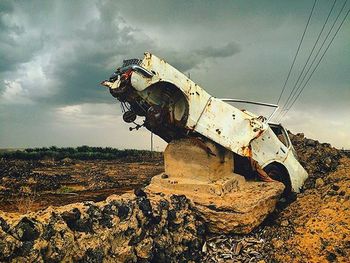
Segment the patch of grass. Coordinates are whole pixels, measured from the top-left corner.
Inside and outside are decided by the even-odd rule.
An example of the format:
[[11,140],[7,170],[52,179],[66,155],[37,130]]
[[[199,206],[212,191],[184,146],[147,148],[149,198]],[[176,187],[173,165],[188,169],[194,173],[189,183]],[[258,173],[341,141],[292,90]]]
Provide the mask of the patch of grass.
[[74,192],[74,189],[70,187],[66,186],[62,186],[61,188],[57,190],[57,193],[63,194],[67,193],[71,193]]
[[38,160],[48,158],[56,160],[61,160],[65,158],[75,159],[80,160],[93,160],[97,159],[110,160],[118,159],[138,161],[153,160],[162,158],[162,152],[153,152],[145,150],[126,149],[122,150],[109,147],[98,147],[80,146],[75,148],[69,147],[62,147],[50,146],[52,147],[33,148],[29,148],[21,150],[17,150],[5,151],[7,150],[0,151],[0,158],[11,159],[34,160]]

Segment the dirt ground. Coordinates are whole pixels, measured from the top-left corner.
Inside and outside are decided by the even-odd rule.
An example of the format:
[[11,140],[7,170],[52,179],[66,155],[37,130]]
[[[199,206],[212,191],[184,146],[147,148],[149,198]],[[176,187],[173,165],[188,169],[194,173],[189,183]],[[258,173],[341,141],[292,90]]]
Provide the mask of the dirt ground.
[[75,202],[90,201],[101,201],[112,194],[119,194],[147,185],[151,177],[163,171],[163,163],[158,160],[151,160],[147,162],[134,162],[130,163],[119,161],[108,161],[104,160],[84,161],[65,159],[62,161],[44,161],[0,160],[0,210],[11,212],[17,212],[24,213],[45,208],[52,205],[59,206]]
[[339,262],[350,263],[350,157],[333,147],[329,144],[306,138],[301,133],[296,135],[290,134],[291,139],[298,156],[299,160],[309,175],[301,192],[297,196],[295,201],[289,201],[281,200],[278,204],[276,210],[266,219],[264,223],[248,235],[230,235],[208,236],[204,249],[204,262],[257,262],[261,263],[270,262]]
[[276,224],[268,229],[267,234],[275,233],[270,240],[270,245],[274,253],[273,257],[279,262],[349,262],[350,256],[350,158],[342,158],[337,170],[321,179],[317,179],[315,187],[307,190],[298,196],[297,200],[280,213],[275,221]]
[[288,205],[281,202],[275,212],[266,219],[264,223],[248,235],[216,235],[208,236],[204,249],[204,262],[257,262],[261,263],[270,262],[315,262],[341,262],[348,263],[350,258],[350,158],[343,156],[336,170],[316,179],[316,184],[307,183],[308,186],[303,193],[298,194],[297,199]]
[[[202,250],[202,262],[349,262],[350,254],[350,158],[328,144],[305,138],[303,134],[291,135],[292,141],[301,163],[310,174],[301,193],[298,194],[296,200],[288,202],[282,199],[278,205],[276,211],[267,218],[264,223],[248,235],[208,235]],[[23,213],[40,209],[52,205],[58,206],[75,202],[104,200],[108,195],[123,193],[147,184],[152,176],[163,172],[163,164],[160,160],[129,163],[118,161],[78,161],[66,159],[61,161],[34,161],[0,160],[0,210]]]

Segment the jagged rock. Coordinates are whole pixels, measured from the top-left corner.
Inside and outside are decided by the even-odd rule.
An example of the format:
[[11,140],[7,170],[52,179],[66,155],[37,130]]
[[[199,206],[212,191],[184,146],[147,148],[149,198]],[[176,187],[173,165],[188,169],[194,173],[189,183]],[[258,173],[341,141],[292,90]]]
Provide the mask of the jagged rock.
[[318,142],[312,139],[306,139],[305,141],[305,145],[308,146],[315,147],[318,143]]
[[317,188],[321,187],[325,184],[322,178],[317,178],[315,182],[315,187]]
[[289,224],[288,220],[282,220],[280,224],[280,226],[285,227],[289,225]]
[[20,221],[15,227],[13,231],[14,232],[14,236],[20,240],[21,241],[32,241],[38,238],[39,234],[39,232],[36,226],[34,221],[31,220],[26,217],[23,217]]
[[110,196],[106,201],[98,203],[89,202],[73,204],[55,208],[50,207],[44,210],[23,215],[0,212],[0,261],[21,262],[58,262],[62,261],[69,262],[147,262],[151,261],[158,262],[176,262],[199,261],[204,238],[203,223],[197,219],[195,214],[190,208],[190,202],[186,197],[173,195],[166,199],[158,195],[147,195],[136,196],[129,193],[122,196]]

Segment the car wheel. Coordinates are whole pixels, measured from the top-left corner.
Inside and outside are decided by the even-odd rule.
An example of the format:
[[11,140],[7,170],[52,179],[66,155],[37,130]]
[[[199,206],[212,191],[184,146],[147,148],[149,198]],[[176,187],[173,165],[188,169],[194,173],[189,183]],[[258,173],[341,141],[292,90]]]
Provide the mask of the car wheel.
[[269,176],[271,178],[284,184],[285,185],[285,189],[283,193],[283,196],[286,197],[292,194],[293,191],[292,190],[291,183],[288,174],[287,174],[280,168],[276,165],[273,164],[269,165],[264,169],[265,171]]

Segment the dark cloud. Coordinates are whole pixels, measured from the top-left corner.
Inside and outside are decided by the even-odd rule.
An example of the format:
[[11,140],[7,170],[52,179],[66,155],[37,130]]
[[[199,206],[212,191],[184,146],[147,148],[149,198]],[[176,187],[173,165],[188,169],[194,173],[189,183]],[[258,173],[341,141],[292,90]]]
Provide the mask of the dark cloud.
[[[48,69],[48,76],[57,81],[58,91],[53,99],[52,103],[68,104],[93,101],[97,102],[106,100],[105,91],[99,86],[99,82],[108,77],[124,56],[131,53],[131,47],[134,52],[139,53],[143,46],[151,45],[150,41],[135,39],[135,30],[130,27],[124,27],[116,17],[109,19],[95,19],[87,24],[83,29],[76,30],[73,41],[68,48],[61,50],[51,58],[50,65]],[[100,12],[100,16],[104,15]]]
[[191,1],[181,0],[175,1],[149,0],[147,1],[140,1],[137,6],[133,1],[122,1],[122,5],[120,2],[111,1],[110,4],[115,8],[110,8],[116,10],[120,9],[125,16],[131,18],[136,22],[143,24],[162,27],[162,24],[184,27],[187,25],[192,28],[203,25],[207,27],[208,33],[213,33],[209,31],[219,23],[222,25],[227,23],[247,21],[273,24],[277,27],[276,20],[280,22],[286,19],[286,16],[290,15],[303,17],[308,10],[306,8],[312,6],[312,2],[308,2],[300,0],[289,2],[276,0],[254,1]]
[[35,54],[38,51],[42,48],[42,40],[40,34],[36,34],[36,32],[30,32],[25,28],[18,24],[14,18],[14,7],[12,2],[4,0],[0,4],[0,69],[0,73],[6,71],[11,71],[19,64],[29,61]]
[[[72,23],[69,27],[65,28],[52,22],[50,17],[48,23],[40,25],[36,19],[28,18],[33,24],[20,24],[12,28],[8,27],[7,32],[2,35],[8,36],[0,47],[4,55],[1,64],[4,70],[13,70],[14,67],[30,60],[37,56],[46,56],[43,66],[45,77],[51,80],[55,87],[45,87],[54,89],[54,96],[47,97],[43,96],[32,96],[31,99],[54,104],[74,104],[86,102],[107,102],[111,100],[108,94],[99,86],[99,82],[109,76],[113,68],[121,63],[122,59],[129,57],[141,57],[144,51],[155,51],[157,55],[164,57],[176,67],[184,72],[197,67],[208,60],[232,56],[239,51],[238,44],[231,42],[225,45],[217,46],[192,47],[185,51],[162,46],[140,30],[127,24],[120,14],[110,7],[110,3],[101,2],[90,7],[95,10],[95,14],[89,20],[76,24]],[[22,88],[30,91],[38,87],[31,87],[28,82],[21,81]],[[49,7],[45,5],[43,8],[50,12]],[[73,4],[72,9],[80,14]],[[39,86],[44,84],[39,82],[34,85]],[[33,25],[38,25],[32,30]],[[34,6],[28,6],[30,10]],[[61,10],[56,5],[56,9]],[[13,11],[15,9],[7,9]]]
[[214,47],[212,46],[207,46],[202,48],[191,50],[174,51],[170,50],[165,50],[158,52],[164,56],[167,61],[173,65],[173,66],[181,71],[188,71],[197,68],[201,65],[208,61],[215,59],[230,57],[241,51],[238,44],[231,42],[223,46]]
[[[9,73],[7,77],[16,79],[23,90],[33,91],[39,89],[53,90],[54,96],[47,97],[43,96],[30,96],[32,100],[37,100],[41,103],[64,104],[71,104],[90,101],[98,102],[106,98],[104,90],[99,86],[99,82],[107,77],[111,72],[113,67],[127,54],[134,53],[142,53],[143,48],[152,45],[152,41],[136,29],[127,25],[120,16],[101,3],[91,5],[80,2],[81,10],[77,9],[77,4],[64,6],[70,10],[63,10],[60,5],[55,4],[51,7],[44,5],[38,15],[39,19],[32,18],[30,14],[22,13],[25,8],[29,11],[38,7],[38,0],[32,4],[14,2],[18,6],[7,5],[2,13],[4,29],[0,35],[1,40],[0,47],[1,56],[0,69]],[[52,85],[40,88],[44,83],[39,81],[32,86],[28,81],[24,81],[24,76],[27,72],[20,72],[19,65],[27,68],[39,66],[33,62],[37,60],[44,74],[43,78],[50,80]],[[82,16],[82,10],[86,12],[91,14],[91,18],[82,20],[78,23],[70,23],[66,26],[67,20],[62,19],[68,12],[75,19]],[[56,14],[52,17],[42,18],[42,12],[52,12],[52,8],[57,12],[62,11],[62,16]],[[0,91],[5,89],[4,83],[0,83]],[[60,19],[58,25],[55,15]],[[30,61],[28,65],[22,64]],[[19,19],[20,14],[23,20]]]
[[6,0],[0,2],[0,14],[9,13],[13,11],[13,7],[10,1],[4,1]]
[[[19,130],[32,123],[36,128],[32,130],[33,145],[42,125],[47,133],[55,124],[55,113],[58,108],[98,103],[114,103],[113,99],[99,83],[110,75],[114,68],[126,58],[142,57],[144,51],[150,51],[186,73],[190,72],[192,78],[212,94],[219,97],[238,97],[273,102],[277,99],[311,7],[312,1],[173,1],[154,0],[144,1],[112,1],[108,0],[76,1],[13,1],[1,0],[0,8],[0,123],[11,122],[7,129],[0,127],[0,147],[6,140],[15,141],[15,136],[10,140],[11,130]],[[334,102],[324,112],[348,112],[350,76],[348,72],[350,57],[348,46],[350,39],[350,28],[346,22],[317,72],[299,100],[298,110],[305,110],[309,107],[321,109],[329,101]],[[300,70],[327,13],[332,3],[325,0],[318,0],[303,48],[295,65],[295,70]],[[89,112],[83,115],[87,119],[99,106],[89,106]],[[298,71],[291,75],[291,84],[296,79]],[[342,1],[338,1],[335,10],[339,10]],[[291,87],[287,85],[286,96]],[[88,107],[82,107],[82,112],[86,111]],[[25,135],[21,135],[21,140],[25,141]],[[312,130],[311,124],[305,129]]]

